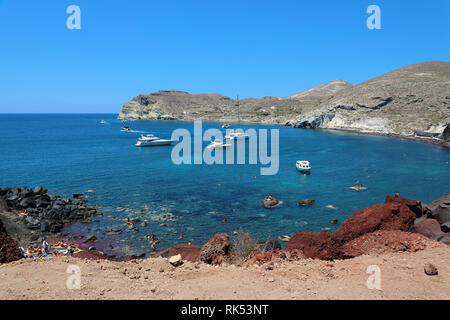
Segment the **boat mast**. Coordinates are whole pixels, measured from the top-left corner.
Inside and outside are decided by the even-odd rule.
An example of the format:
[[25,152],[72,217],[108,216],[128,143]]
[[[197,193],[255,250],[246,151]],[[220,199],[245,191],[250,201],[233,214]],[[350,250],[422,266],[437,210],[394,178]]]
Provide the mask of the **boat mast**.
[[238,106],[238,128],[240,128],[240,108],[239,97],[237,94],[237,102],[236,106]]

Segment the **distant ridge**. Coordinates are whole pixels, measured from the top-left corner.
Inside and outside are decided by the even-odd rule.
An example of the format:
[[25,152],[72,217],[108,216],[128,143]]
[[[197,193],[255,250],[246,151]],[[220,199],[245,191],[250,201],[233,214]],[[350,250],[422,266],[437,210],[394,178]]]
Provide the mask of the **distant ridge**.
[[[392,134],[412,134],[416,132],[428,132],[435,136],[441,135],[450,122],[450,62],[432,61],[410,65],[356,85],[338,79],[286,97],[264,97],[260,99],[241,99],[241,114],[243,122],[279,124],[280,123],[301,128],[326,128],[352,130],[366,132]],[[131,118],[145,120],[168,120],[233,122],[237,121],[237,112],[234,99],[216,93],[194,94],[177,90],[162,90],[151,94],[141,94],[123,105],[118,118],[124,120]]]
[[417,131],[425,131],[441,133],[450,122],[450,62],[433,61],[416,64],[405,67],[340,91],[333,97],[322,102],[311,110],[289,120],[286,125],[303,128],[321,128],[344,129],[371,132],[406,134],[411,134]]

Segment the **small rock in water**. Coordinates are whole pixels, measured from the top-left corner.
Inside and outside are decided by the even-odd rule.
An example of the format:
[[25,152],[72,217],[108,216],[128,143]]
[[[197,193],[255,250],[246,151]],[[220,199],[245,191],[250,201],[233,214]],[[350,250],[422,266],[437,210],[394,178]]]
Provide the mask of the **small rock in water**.
[[307,206],[311,205],[315,203],[315,200],[311,199],[306,199],[308,200],[302,200],[298,202],[298,206]]
[[91,235],[89,236],[88,236],[84,242],[86,243],[89,242],[94,242],[98,239],[97,238],[95,235]]
[[438,271],[436,267],[430,263],[428,263],[424,266],[424,270],[425,274],[430,276],[437,275],[438,273]]
[[169,263],[176,267],[181,265],[183,263],[182,258],[180,254],[173,256],[169,258]]

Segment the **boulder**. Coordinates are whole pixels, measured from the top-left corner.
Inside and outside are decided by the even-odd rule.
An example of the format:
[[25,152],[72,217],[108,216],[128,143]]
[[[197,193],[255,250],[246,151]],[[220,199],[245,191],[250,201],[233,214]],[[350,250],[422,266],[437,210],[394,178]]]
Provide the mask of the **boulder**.
[[441,227],[438,221],[434,219],[425,219],[425,220],[421,222],[414,225],[411,230],[413,232],[419,233],[427,237],[432,239],[437,240],[441,237],[444,236],[444,232],[442,232]]
[[36,229],[40,229],[40,221],[37,219],[29,216],[25,218],[25,224],[27,228],[31,230]]
[[40,226],[40,230],[41,232],[45,232],[49,231],[50,225],[48,221],[44,220],[42,221],[41,222]]
[[430,216],[438,220],[441,224],[445,223],[450,222],[450,194],[449,194],[435,200],[431,203],[427,205],[426,205],[429,215]]
[[234,252],[231,245],[228,234],[224,233],[220,233],[222,234],[217,234],[201,247],[200,254],[200,261],[210,264],[215,265],[219,265],[225,262],[229,262],[233,258]]
[[34,188],[33,193],[38,195],[42,195],[46,193],[47,193],[47,189],[44,188],[40,186],[38,186]]
[[89,236],[85,239],[84,243],[93,242],[97,241],[97,237],[95,235],[91,235]]
[[176,267],[181,265],[183,263],[182,258],[182,257],[179,253],[178,255],[172,256],[169,258],[169,263],[174,266]]
[[316,201],[312,199],[308,199],[306,200],[302,200],[298,202],[298,206],[306,206],[313,205],[315,202]]
[[34,208],[37,206],[31,198],[24,198],[20,201],[19,206],[22,208]]
[[427,263],[424,267],[424,272],[426,275],[433,276],[438,274],[438,270],[435,266],[430,263]]
[[200,257],[200,255],[201,247],[193,245],[185,244],[181,244],[172,247],[156,254],[152,256],[155,257],[160,257],[167,258],[180,254],[183,260],[188,261],[195,262],[199,261]]

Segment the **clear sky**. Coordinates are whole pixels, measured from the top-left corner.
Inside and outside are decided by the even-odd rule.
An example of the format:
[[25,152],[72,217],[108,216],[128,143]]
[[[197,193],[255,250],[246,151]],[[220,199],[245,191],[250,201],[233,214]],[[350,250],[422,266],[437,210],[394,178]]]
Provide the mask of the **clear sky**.
[[[319,1],[287,0],[270,1],[236,0],[69,0],[0,0],[0,113],[11,112],[53,113],[78,112],[118,113],[122,104],[141,93],[149,93],[164,89],[177,89],[195,93],[217,93],[234,97],[237,93],[242,97],[287,96],[338,78],[356,84],[409,64],[433,60],[450,61],[450,0],[371,0]],[[81,8],[81,30],[70,30],[66,27],[67,7],[74,4]],[[373,3],[381,8],[381,30],[368,30],[366,8]]]

